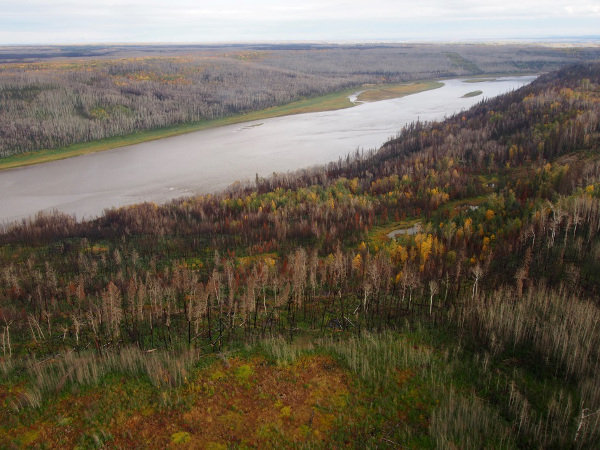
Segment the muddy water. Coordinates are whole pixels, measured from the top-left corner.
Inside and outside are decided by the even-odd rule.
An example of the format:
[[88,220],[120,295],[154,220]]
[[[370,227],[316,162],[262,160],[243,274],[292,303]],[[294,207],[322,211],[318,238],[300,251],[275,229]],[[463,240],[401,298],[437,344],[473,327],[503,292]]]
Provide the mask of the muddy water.
[[[160,203],[183,196],[218,191],[239,180],[254,179],[256,173],[264,177],[276,172],[283,172],[335,160],[359,149],[377,148],[406,124],[417,119],[424,120],[442,119],[487,98],[515,89],[532,81],[534,77],[516,77],[478,83],[465,83],[460,80],[446,80],[444,87],[397,99],[362,104],[345,110],[289,116],[216,128],[45,164],[0,172],[0,223],[9,222],[33,215],[40,210],[57,210],[74,215],[79,219],[88,219],[100,215],[104,209],[147,201]],[[474,98],[460,98],[472,90],[482,90],[484,95]]]

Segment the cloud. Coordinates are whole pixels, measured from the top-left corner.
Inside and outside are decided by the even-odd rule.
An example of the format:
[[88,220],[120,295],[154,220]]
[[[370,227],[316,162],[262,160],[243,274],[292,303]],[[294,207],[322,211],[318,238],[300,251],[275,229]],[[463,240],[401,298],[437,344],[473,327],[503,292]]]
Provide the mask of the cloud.
[[538,1],[432,0],[419,2],[402,0],[372,0],[367,3],[356,0],[308,0],[304,2],[285,0],[199,0],[108,0],[103,2],[79,0],[0,0],[0,43],[28,43],[143,41],[183,42],[285,39],[335,39],[342,40],[353,39],[357,36],[388,39],[427,38],[438,39],[462,34],[466,37],[508,37],[546,35],[548,31],[563,35],[596,34],[600,8],[597,1],[581,0]]

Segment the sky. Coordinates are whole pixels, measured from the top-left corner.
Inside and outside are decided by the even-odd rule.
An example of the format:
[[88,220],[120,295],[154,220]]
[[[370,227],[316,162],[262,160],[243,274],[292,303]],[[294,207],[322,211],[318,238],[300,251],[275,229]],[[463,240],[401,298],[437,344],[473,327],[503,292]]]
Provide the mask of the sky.
[[531,39],[600,35],[600,0],[448,0],[292,0],[106,0],[102,1],[80,0],[0,0],[0,44],[63,44],[152,42],[177,43],[247,42],[266,41],[415,41],[438,41]]

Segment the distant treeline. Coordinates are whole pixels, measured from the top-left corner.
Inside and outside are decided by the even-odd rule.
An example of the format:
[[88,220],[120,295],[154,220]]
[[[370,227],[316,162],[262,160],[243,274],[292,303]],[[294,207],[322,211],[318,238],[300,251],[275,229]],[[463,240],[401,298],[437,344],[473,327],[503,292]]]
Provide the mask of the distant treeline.
[[[61,353],[93,351],[98,358],[128,346],[177,352],[185,348],[217,350],[234,343],[276,335],[292,338],[299,330],[359,332],[426,324],[454,332],[481,363],[489,382],[482,381],[477,395],[513,425],[509,433],[523,448],[594,448],[600,446],[600,414],[585,416],[600,408],[600,334],[597,327],[600,314],[600,64],[576,65],[544,76],[517,91],[478,104],[470,110],[442,122],[412,124],[377,152],[352,155],[326,166],[256,181],[253,186],[238,186],[218,195],[184,199],[162,206],[146,204],[110,210],[94,221],[80,222],[66,215],[41,215],[5,230],[0,236],[0,348],[3,358],[19,367],[38,367],[29,358],[44,358]],[[416,233],[389,239],[387,233],[417,223]],[[72,370],[63,379],[76,380]]]
[[0,157],[41,149],[49,149],[157,128],[212,119],[254,111],[367,83],[383,83],[468,75],[544,72],[566,64],[598,57],[600,52],[592,48],[557,48],[534,46],[450,45],[391,45],[337,46],[333,45],[249,46],[120,46],[0,48],[0,61],[11,61],[0,65]]

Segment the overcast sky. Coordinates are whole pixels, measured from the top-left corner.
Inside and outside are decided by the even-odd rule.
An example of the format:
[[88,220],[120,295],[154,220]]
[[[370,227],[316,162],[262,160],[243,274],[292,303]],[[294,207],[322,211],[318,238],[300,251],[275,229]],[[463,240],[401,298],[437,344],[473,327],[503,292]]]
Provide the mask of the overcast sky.
[[0,44],[42,44],[136,42],[230,42],[299,40],[354,41],[377,40],[440,40],[535,38],[600,35],[600,0],[506,0],[502,1],[472,0],[360,0],[167,0],[0,0]]

